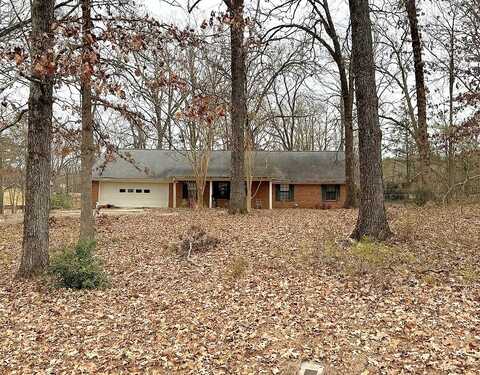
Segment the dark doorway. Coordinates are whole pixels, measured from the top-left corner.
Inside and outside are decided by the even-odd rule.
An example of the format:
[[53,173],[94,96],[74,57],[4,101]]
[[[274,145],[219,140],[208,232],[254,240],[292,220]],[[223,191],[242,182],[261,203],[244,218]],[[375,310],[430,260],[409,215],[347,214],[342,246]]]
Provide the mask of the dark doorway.
[[213,198],[216,199],[229,199],[230,197],[230,182],[226,181],[214,181],[213,184]]
[[230,196],[230,181],[213,181],[213,185],[212,198],[213,207],[228,207]]

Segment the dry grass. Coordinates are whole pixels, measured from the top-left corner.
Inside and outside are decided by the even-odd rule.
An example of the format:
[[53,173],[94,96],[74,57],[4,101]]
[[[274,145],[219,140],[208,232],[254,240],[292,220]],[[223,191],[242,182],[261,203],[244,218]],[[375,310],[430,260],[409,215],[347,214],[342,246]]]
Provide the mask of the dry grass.
[[395,274],[408,272],[415,263],[415,256],[406,249],[402,249],[394,245],[374,242],[365,237],[362,241],[356,242],[346,245],[341,246],[335,243],[331,242],[324,245],[323,252],[319,256],[320,261],[324,264],[334,268],[339,272],[343,272],[349,275],[353,276],[376,275],[381,274],[384,278],[388,274],[393,272]]
[[242,278],[246,275],[248,268],[249,264],[247,259],[245,257],[238,255],[240,256],[235,256],[232,261],[228,264],[226,270],[225,269],[226,275],[226,277],[231,280],[238,280]]
[[[104,217],[99,224],[98,255],[103,257],[112,286],[106,290],[79,292],[50,288],[44,280],[21,282],[13,279],[21,249],[21,224],[2,225],[0,235],[0,373],[49,373],[271,374],[274,368],[286,375],[288,367],[305,359],[318,360],[328,364],[330,374],[389,373],[475,374],[480,369],[478,314],[480,303],[478,270],[480,235],[480,205],[461,208],[388,208],[393,230],[399,235],[390,243],[382,245],[367,241],[348,247],[342,245],[355,224],[356,212],[347,210],[298,210],[258,211],[250,215],[231,217],[221,211],[193,212],[179,209],[179,215],[166,215],[160,210],[134,216]],[[166,249],[193,225],[199,225],[220,241],[216,250],[192,255],[193,264]],[[60,248],[75,241],[78,228],[78,218],[61,217],[52,227],[52,248]]]

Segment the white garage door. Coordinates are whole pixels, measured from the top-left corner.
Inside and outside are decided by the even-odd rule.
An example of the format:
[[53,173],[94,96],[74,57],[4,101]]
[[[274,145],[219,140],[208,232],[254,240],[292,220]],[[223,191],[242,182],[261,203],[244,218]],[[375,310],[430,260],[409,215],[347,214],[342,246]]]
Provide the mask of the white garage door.
[[100,182],[99,191],[99,205],[105,205],[109,204],[118,207],[126,207],[130,208],[141,207],[168,207],[169,197],[169,184],[165,183],[149,183],[127,182]]

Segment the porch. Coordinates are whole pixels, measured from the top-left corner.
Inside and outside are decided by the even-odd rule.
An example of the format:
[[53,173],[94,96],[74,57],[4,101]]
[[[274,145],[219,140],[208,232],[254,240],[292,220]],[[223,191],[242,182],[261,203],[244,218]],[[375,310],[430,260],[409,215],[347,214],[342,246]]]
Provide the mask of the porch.
[[[206,184],[203,196],[203,203],[204,207],[213,208],[228,208],[230,200],[230,181],[226,180],[209,180]],[[171,190],[173,194],[171,201],[173,208],[182,207],[194,207],[197,198],[196,185],[194,181],[177,181],[173,181]],[[253,181],[252,186],[252,208],[259,209],[273,209],[273,185],[271,181]]]

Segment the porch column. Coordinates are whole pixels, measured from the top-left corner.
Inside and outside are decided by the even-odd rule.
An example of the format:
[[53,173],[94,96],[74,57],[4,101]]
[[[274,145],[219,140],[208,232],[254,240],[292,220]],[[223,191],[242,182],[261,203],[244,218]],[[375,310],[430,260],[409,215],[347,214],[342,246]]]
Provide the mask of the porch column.
[[174,181],[173,184],[173,198],[172,207],[175,208],[176,208],[176,181]]
[[271,210],[273,207],[273,195],[272,197],[273,190],[273,186],[272,181],[269,181],[269,209]]
[[213,198],[213,181],[210,181],[209,184],[209,208],[212,208]]

